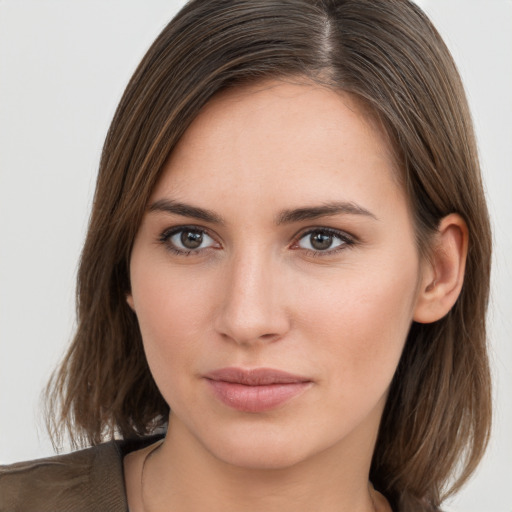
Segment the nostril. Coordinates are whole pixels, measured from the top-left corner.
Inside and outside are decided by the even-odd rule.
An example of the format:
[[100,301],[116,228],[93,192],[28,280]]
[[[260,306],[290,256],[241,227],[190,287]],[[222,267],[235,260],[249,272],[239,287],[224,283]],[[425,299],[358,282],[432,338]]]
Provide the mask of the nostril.
[[282,336],[276,333],[274,334],[270,333],[272,334],[265,334],[259,337],[262,339],[268,341],[274,341],[281,337]]
[[263,343],[273,343],[277,341],[283,337],[283,335],[278,333],[271,333],[254,336],[251,336],[245,333],[225,332],[221,332],[221,337],[227,341],[230,340],[239,345],[255,345]]

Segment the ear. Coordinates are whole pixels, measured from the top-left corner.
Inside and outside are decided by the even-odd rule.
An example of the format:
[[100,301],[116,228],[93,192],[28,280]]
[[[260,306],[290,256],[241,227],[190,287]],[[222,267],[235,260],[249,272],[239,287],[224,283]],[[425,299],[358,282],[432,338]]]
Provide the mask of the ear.
[[455,303],[460,293],[463,283],[468,244],[468,230],[465,222],[459,214],[450,214],[442,219],[436,234],[431,256],[424,264],[423,272],[414,312],[413,320],[420,323],[430,323],[440,319],[448,313]]
[[135,312],[134,302],[133,300],[133,296],[130,291],[129,293],[126,294],[126,301],[132,310]]

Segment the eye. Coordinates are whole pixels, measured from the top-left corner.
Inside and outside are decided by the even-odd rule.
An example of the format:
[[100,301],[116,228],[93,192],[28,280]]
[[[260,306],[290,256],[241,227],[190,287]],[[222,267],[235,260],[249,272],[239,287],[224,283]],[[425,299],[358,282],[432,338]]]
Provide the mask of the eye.
[[192,252],[198,252],[218,245],[213,238],[208,235],[204,230],[192,227],[181,227],[168,230],[161,235],[160,241],[166,244],[170,249],[179,254],[189,254]]
[[326,228],[318,228],[307,232],[300,238],[296,245],[296,247],[310,251],[332,253],[343,248],[348,245],[352,245],[353,241],[351,238],[339,231]]

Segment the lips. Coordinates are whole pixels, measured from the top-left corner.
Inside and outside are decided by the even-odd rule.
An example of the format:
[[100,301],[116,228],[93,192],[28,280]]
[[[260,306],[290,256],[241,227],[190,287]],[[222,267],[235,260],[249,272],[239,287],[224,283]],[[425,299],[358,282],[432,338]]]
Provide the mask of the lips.
[[303,377],[279,370],[265,368],[245,369],[229,367],[213,371],[205,375],[205,379],[215,397],[226,405],[239,411],[256,413],[274,409],[302,393],[312,385],[312,380]]

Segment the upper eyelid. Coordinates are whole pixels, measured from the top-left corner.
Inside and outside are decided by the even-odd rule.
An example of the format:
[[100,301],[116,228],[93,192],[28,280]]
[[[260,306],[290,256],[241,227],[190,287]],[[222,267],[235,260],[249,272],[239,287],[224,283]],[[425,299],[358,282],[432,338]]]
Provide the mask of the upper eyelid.
[[[317,225],[319,226],[311,226],[305,227],[298,231],[293,237],[303,236],[309,233],[317,231],[323,231],[331,233],[338,234],[345,237],[355,239],[356,237],[352,234],[340,229],[329,226]],[[202,226],[191,224],[185,224],[170,227],[163,230],[162,233],[163,234],[175,233],[187,229],[200,231],[210,235],[213,233],[209,228]]]
[[327,226],[317,226],[313,227],[304,228],[297,233],[294,237],[295,240],[298,240],[309,234],[316,232],[324,232],[338,236],[342,239],[347,240],[353,241],[357,241],[357,237],[349,232],[335,228]]
[[188,224],[189,225],[183,225],[175,226],[164,229],[161,233],[160,237],[167,237],[185,230],[198,231],[204,233],[213,238],[217,236],[212,234],[211,230],[201,226],[192,225]]

